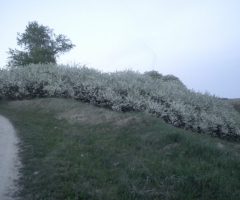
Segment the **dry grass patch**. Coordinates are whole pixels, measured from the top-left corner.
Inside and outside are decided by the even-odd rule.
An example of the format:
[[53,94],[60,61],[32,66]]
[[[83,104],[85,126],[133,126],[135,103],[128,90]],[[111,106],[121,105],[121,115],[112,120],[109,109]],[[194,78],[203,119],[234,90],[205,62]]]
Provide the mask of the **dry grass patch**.
[[162,149],[167,150],[169,150],[177,147],[181,144],[175,143],[167,145]]
[[70,124],[77,123],[83,124],[98,125],[103,123],[112,124],[115,128],[120,128],[133,121],[137,123],[141,122],[140,118],[136,116],[132,116],[128,113],[123,113],[114,111],[104,108],[100,107],[96,110],[96,106],[89,104],[84,103],[71,99],[47,98],[40,98],[42,99],[25,100],[8,102],[10,106],[15,109],[20,109],[20,108],[25,110],[36,109],[41,113],[47,113],[52,112],[57,113],[56,118],[61,120],[62,119],[66,119]]

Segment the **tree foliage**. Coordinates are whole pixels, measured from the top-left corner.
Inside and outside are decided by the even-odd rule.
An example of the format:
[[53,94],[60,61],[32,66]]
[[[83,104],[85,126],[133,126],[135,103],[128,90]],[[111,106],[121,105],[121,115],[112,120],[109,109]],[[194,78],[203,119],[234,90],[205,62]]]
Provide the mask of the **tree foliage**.
[[75,45],[71,43],[70,39],[63,35],[54,35],[53,30],[46,26],[40,25],[35,21],[29,23],[26,27],[25,32],[21,34],[17,32],[17,44],[22,47],[24,51],[20,51],[16,49],[9,49],[8,53],[9,55],[7,63],[7,66],[22,66],[30,64],[34,64],[43,63],[43,64],[50,63],[55,63],[56,65],[56,60],[59,55],[64,53],[70,51]]

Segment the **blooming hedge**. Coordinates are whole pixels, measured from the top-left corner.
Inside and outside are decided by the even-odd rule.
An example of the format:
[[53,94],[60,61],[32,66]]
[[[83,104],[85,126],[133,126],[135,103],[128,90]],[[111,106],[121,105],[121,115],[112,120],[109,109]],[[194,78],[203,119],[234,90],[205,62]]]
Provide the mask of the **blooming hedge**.
[[205,93],[204,94],[187,89],[185,85],[176,77],[171,75],[164,76],[155,71],[147,72],[143,74],[129,70],[111,73],[105,73],[85,67],[56,65],[49,64],[45,65],[31,65],[23,67],[17,67],[0,70],[0,100],[16,100],[29,99],[37,97],[56,97],[73,98],[85,102],[123,112],[132,111],[142,111],[160,118],[166,122],[175,126],[200,133],[204,133],[230,140],[239,140],[240,136],[240,120],[239,115],[231,105],[212,95]]

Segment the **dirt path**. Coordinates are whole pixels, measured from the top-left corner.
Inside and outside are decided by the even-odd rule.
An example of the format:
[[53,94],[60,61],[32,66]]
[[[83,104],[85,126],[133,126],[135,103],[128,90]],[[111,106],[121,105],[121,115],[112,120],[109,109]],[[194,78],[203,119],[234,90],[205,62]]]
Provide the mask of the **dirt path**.
[[9,121],[9,120],[4,117],[0,115],[0,200],[9,200],[14,199],[10,196],[15,190],[16,192],[16,186],[14,183],[14,179],[15,181],[18,177],[19,173],[18,174],[18,170],[20,163],[20,162],[17,155],[18,151],[18,149],[16,145],[18,143],[18,139],[16,135],[15,131],[12,125]]

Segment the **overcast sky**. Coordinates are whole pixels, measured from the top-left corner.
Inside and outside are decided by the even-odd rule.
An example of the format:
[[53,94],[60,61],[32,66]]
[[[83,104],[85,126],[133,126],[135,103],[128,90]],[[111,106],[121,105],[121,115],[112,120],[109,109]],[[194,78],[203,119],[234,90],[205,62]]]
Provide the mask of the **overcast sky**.
[[219,97],[240,98],[240,0],[114,0],[9,0],[0,0],[0,68],[6,64],[8,47],[21,50],[17,45],[17,32],[24,33],[25,29],[29,22],[35,21],[54,30],[54,34],[65,34],[77,47],[59,58],[58,62],[63,64],[72,63],[79,63],[106,72],[119,71],[127,69],[131,69],[142,73],[146,71],[155,70],[164,75],[171,74],[177,76],[190,89],[202,92],[206,91]]

